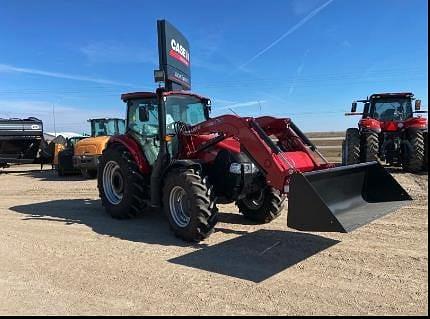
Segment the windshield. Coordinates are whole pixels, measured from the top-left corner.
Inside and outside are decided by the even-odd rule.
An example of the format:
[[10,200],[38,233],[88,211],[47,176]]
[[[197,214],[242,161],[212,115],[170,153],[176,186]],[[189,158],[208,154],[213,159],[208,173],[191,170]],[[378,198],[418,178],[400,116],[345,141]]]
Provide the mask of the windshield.
[[371,117],[382,121],[403,120],[412,117],[412,104],[411,99],[401,98],[392,98],[388,99],[378,99],[373,101],[370,112],[371,113]]
[[[199,98],[185,95],[171,95],[166,97],[165,103],[166,115],[166,130],[167,134],[175,134],[175,127],[174,123],[181,122],[190,125],[196,125],[206,120],[206,106]],[[159,130],[158,107],[157,100],[152,98],[148,99],[138,99],[128,101],[128,128],[144,137],[153,137],[159,135]]]
[[124,120],[116,119],[99,119],[95,120],[91,120],[91,126],[92,136],[96,137],[99,136],[110,136],[119,134],[123,134],[125,131],[125,122]]
[[166,112],[166,118],[167,134],[172,133],[171,130],[172,124],[176,122],[182,122],[192,126],[201,123],[207,119],[206,107],[202,100],[198,98],[193,96],[181,95],[172,95],[167,97],[165,104]]

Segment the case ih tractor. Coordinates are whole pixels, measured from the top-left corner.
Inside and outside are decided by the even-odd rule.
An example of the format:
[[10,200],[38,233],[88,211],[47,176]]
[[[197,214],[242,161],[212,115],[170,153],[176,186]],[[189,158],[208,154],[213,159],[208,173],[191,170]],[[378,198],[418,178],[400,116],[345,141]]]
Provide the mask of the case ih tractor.
[[125,120],[116,118],[99,118],[87,120],[91,123],[91,137],[80,140],[74,146],[73,165],[75,169],[80,170],[83,176],[87,178],[95,178],[97,175],[97,170],[99,159],[110,137],[111,136],[124,133],[125,129]]
[[[358,128],[349,128],[346,132],[346,136],[343,146],[343,164],[353,164],[378,160],[383,161],[392,166],[402,166],[405,171],[414,172],[418,172],[427,169],[427,119],[419,116],[414,116],[414,113],[428,113],[425,111],[421,111],[421,100],[415,100],[415,111],[412,107],[412,102],[415,96],[411,93],[383,93],[379,94],[374,94],[365,100],[353,102],[351,112],[345,115],[362,115],[362,119],[359,121]],[[357,113],[357,102],[364,102],[364,109],[363,113]]]
[[182,34],[166,21],[158,21],[160,70],[155,72],[156,81],[163,81],[165,86],[153,92],[140,92],[123,94],[122,99],[127,105],[126,134],[110,137],[100,161],[98,172],[98,188],[103,206],[112,217],[120,219],[135,217],[149,208],[158,208],[164,212],[174,233],[185,241],[199,241],[205,239],[214,229],[217,219],[217,203],[235,203],[244,217],[259,223],[268,223],[280,215],[285,201],[288,195],[288,225],[293,228],[306,231],[328,231],[347,232],[382,216],[411,199],[405,190],[376,162],[340,167],[335,167],[326,161],[316,148],[290,119],[267,116],[256,118],[227,115],[210,118],[211,104],[209,99],[190,92],[189,44]]

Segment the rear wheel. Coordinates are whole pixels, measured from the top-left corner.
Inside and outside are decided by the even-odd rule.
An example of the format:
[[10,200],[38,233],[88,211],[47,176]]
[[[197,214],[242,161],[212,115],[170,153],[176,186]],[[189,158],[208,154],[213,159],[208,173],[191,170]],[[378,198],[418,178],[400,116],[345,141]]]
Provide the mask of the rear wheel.
[[81,169],[81,174],[82,174],[84,178],[91,179],[95,179],[97,176],[97,170],[85,169]]
[[242,214],[248,219],[258,223],[268,223],[280,216],[283,208],[282,199],[276,190],[272,188],[268,187],[256,193],[250,194],[244,198],[237,201],[236,204]]
[[186,241],[197,242],[205,239],[213,232],[217,219],[217,213],[211,202],[210,195],[210,189],[204,179],[193,169],[175,169],[169,173],[165,180],[163,191],[163,208],[168,218],[171,228],[176,236]]
[[407,147],[405,157],[407,157],[403,159],[403,167],[406,171],[413,172],[418,172],[423,170],[425,161],[425,149],[424,132],[417,130],[411,130],[406,134],[408,135],[407,140]]
[[345,140],[343,146],[343,164],[345,165],[349,165],[356,164],[360,163],[360,134],[358,129],[354,128],[349,128],[346,132]]
[[104,151],[100,161],[98,173],[98,187],[100,196],[102,203],[106,210],[113,218],[122,219],[131,218],[136,216],[143,211],[146,191],[144,176],[140,172],[136,163],[129,152],[123,147],[118,145],[114,145],[109,147]]
[[379,147],[379,138],[377,133],[373,132],[367,132],[363,134],[362,160],[362,161],[366,162],[377,161],[378,157]]
[[428,133],[426,130],[424,133],[424,170],[427,171],[428,171]]

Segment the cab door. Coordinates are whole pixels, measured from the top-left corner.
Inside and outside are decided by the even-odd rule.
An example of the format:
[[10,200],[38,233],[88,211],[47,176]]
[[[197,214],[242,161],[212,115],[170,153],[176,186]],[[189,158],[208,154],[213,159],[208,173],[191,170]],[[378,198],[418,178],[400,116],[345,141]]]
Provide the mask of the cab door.
[[128,104],[127,129],[131,131],[136,139],[141,145],[146,158],[149,164],[152,166],[156,160],[160,149],[159,132],[158,105],[156,99],[152,98],[129,100]]

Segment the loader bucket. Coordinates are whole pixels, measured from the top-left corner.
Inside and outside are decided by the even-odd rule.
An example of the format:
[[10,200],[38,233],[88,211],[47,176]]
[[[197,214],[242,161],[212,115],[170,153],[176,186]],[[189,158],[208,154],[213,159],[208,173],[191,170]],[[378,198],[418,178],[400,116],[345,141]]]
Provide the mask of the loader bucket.
[[387,214],[404,205],[412,199],[409,195],[391,175],[377,162],[366,163],[339,167],[306,173],[296,173],[291,177],[288,205],[288,214],[287,223],[289,227],[303,231],[340,232],[349,232]]

